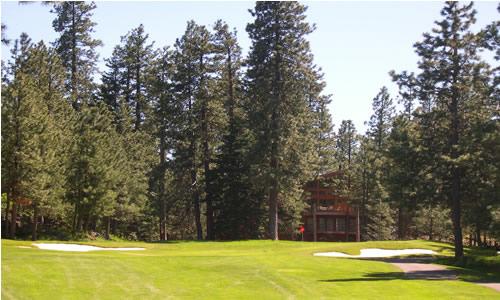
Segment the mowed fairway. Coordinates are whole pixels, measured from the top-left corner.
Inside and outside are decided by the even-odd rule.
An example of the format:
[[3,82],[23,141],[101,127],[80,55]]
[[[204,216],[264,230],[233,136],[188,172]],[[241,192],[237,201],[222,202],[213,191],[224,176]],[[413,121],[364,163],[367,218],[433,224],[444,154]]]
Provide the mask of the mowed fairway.
[[373,261],[311,256],[315,252],[338,251],[359,255],[359,249],[376,247],[390,249],[417,248],[431,249],[446,255],[451,255],[451,248],[446,244],[418,241],[396,242],[336,243],[310,243],[279,241],[203,242],[142,243],[124,242],[94,242],[89,244],[106,247],[145,247],[145,251],[118,252],[110,251],[82,252],[66,252],[21,248],[17,246],[31,246],[31,242],[2,240],[2,299],[230,299],[317,299],[324,298],[347,299],[500,299],[500,292],[468,282],[441,280],[410,280],[397,268],[388,263]]

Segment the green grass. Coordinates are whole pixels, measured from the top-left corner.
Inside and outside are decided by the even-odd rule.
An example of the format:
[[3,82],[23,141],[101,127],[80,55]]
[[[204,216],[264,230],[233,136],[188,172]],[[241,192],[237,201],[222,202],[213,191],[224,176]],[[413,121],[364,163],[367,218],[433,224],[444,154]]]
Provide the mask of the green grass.
[[[417,248],[433,249],[443,255],[452,255],[452,249],[448,244],[420,241],[349,243],[312,243],[279,241],[199,242],[144,243],[126,242],[84,242],[93,245],[108,247],[146,247],[146,251],[118,252],[112,251],[79,253],[17,248],[17,246],[30,246],[32,242],[2,240],[2,299],[195,299],[319,299],[323,298],[352,299],[500,299],[500,293],[464,280],[452,281],[408,280],[396,267],[384,262],[311,256],[313,252],[340,251],[352,254],[359,254],[359,249],[375,247],[388,249]],[[497,263],[498,256],[490,259]]]

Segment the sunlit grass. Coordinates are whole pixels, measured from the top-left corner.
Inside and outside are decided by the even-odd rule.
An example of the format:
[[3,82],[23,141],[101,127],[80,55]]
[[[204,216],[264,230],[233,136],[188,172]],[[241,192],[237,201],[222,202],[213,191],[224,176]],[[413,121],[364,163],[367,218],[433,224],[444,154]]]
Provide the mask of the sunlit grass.
[[359,255],[359,250],[365,248],[378,248],[393,249],[416,248],[432,249],[443,255],[452,255],[454,249],[446,244],[422,241],[346,243],[316,243],[283,241],[187,242],[152,243],[99,241],[82,243],[105,247],[145,247],[146,251],[116,252],[65,252],[18,248],[18,246],[30,246],[32,242],[2,240],[2,298],[7,299],[165,299],[169,298],[196,299],[316,299],[324,298],[347,299],[500,299],[500,293],[462,280],[453,281],[408,280],[398,268],[384,262],[311,256],[316,252],[337,251]]

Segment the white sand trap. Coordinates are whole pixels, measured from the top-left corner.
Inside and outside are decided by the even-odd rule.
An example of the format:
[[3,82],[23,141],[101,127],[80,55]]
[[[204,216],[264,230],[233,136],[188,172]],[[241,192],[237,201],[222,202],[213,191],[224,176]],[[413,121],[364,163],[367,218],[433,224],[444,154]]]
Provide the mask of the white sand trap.
[[333,252],[315,253],[314,256],[340,257],[353,258],[378,258],[391,257],[405,255],[432,255],[437,254],[434,250],[420,249],[409,249],[393,250],[371,248],[371,249],[360,249],[361,255],[349,255],[344,253],[338,252]]
[[106,248],[87,245],[73,244],[56,244],[36,243],[31,244],[43,250],[52,250],[63,251],[78,252],[101,251],[126,251],[145,250],[145,248]]

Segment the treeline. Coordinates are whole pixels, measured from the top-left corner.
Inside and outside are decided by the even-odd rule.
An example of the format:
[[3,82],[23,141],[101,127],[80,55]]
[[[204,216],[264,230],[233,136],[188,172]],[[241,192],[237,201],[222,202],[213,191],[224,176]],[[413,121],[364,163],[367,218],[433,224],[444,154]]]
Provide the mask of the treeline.
[[306,7],[296,2],[257,2],[251,13],[255,20],[245,28],[252,42],[248,56],[243,57],[234,30],[221,20],[208,27],[189,21],[184,34],[170,47],[156,48],[142,25],[125,34],[106,62],[106,68],[99,81],[96,66],[100,41],[92,37],[95,25],[91,18],[96,4],[81,2],[51,3],[55,18],[52,25],[59,36],[52,44],[35,43],[25,34],[13,42],[12,59],[2,67],[2,210],[3,230],[13,237],[31,234],[35,240],[38,232],[48,236],[72,237],[91,231],[128,238],[148,240],[185,239],[229,239],[278,238],[279,233],[289,232],[299,225],[301,213],[306,205],[305,183],[330,170],[339,169],[343,171],[342,190],[360,211],[362,239],[403,239],[412,238],[447,239],[454,235],[458,256],[462,255],[462,232],[465,227],[475,243],[485,243],[485,234],[498,240],[500,219],[499,194],[499,123],[498,67],[489,65],[481,57],[482,50],[499,54],[498,22],[476,33],[469,30],[475,19],[472,4],[446,3],[435,29],[414,46],[420,58],[418,74],[390,72],[399,89],[398,99],[404,109],[396,114],[393,101],[385,87],[373,100],[373,112],[366,134],[358,135],[352,121],[343,121],[335,133],[327,106],[332,98],[323,92],[325,84],[320,69],[314,64],[307,37],[315,28],[305,21]]
[[[368,129],[364,136],[356,135],[351,122],[343,122],[338,133],[338,164],[351,178],[350,198],[360,208],[362,237],[366,239],[382,240],[389,239],[427,238],[431,240],[453,240],[455,247],[455,257],[463,257],[463,241],[468,240],[471,245],[481,246],[498,242],[500,238],[500,130],[499,118],[500,105],[498,60],[500,56],[498,28],[500,23],[496,22],[477,32],[470,31],[475,21],[475,11],[472,3],[464,5],[457,2],[446,2],[441,12],[442,19],[436,22],[431,32],[423,34],[423,40],[414,44],[415,53],[419,56],[417,73],[391,71],[390,76],[400,89],[396,98],[401,108],[401,112],[395,113],[395,100],[389,94],[387,88],[383,87],[373,100],[373,114],[367,123]],[[496,65],[492,66],[483,58],[485,53],[492,54]]]
[[266,237],[277,239],[279,227],[296,226],[304,206],[302,185],[328,167],[324,162],[329,159],[327,139],[332,127],[327,108],[329,96],[322,94],[324,84],[320,70],[314,64],[306,37],[313,29],[305,20],[305,7],[295,2],[258,2],[252,12],[255,21],[246,27],[253,42],[249,56],[244,59],[234,31],[220,19],[210,28],[188,21],[185,32],[172,47],[156,48],[141,24],[122,36],[111,57],[105,59],[106,69],[99,81],[96,67],[98,48],[103,43],[92,36],[96,24],[91,20],[95,4],[82,2],[58,2],[51,4],[55,18],[52,24],[59,37],[51,44],[35,43],[25,34],[13,42],[12,59],[5,65],[2,86],[2,191],[4,197],[3,224],[10,237],[30,235],[75,236],[92,231],[110,235],[147,240],[186,239],[245,239]]

